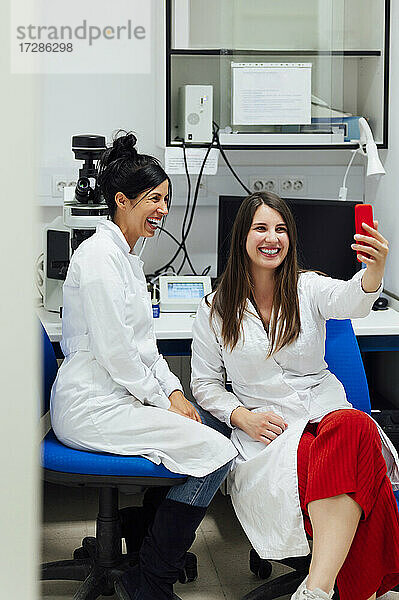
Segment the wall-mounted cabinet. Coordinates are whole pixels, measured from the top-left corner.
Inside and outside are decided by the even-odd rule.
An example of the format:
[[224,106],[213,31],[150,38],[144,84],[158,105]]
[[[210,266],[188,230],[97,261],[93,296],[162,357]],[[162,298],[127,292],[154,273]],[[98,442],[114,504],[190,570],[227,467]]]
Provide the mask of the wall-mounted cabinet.
[[[166,139],[168,145],[179,145],[182,136],[179,88],[186,85],[213,85],[213,118],[219,127],[223,146],[230,148],[348,148],[356,141],[356,117],[365,116],[368,120],[379,148],[387,148],[389,32],[389,0],[260,0],[167,0],[166,5],[166,85]],[[233,71],[237,63],[247,65],[257,81],[255,67],[265,65],[288,65],[311,64],[311,77],[309,118],[302,123],[280,124],[277,117],[274,123],[238,123],[233,114],[233,103],[237,101],[233,84]],[[248,102],[256,98],[262,103],[265,97],[255,96],[252,89]]]

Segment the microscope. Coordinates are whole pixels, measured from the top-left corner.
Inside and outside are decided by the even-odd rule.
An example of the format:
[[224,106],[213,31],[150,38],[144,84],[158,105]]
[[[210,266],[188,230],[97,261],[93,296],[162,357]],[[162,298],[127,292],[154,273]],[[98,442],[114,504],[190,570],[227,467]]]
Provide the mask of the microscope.
[[45,227],[43,243],[44,253],[43,270],[44,274],[42,291],[44,308],[50,311],[59,312],[62,306],[62,288],[72,254],[82,242],[93,234],[99,221],[108,219],[108,208],[101,195],[97,182],[98,171],[95,163],[106,148],[106,141],[104,136],[94,135],[74,135],[72,139],[72,150],[76,159],[85,161],[79,172],[79,178],[75,187],[64,187],[63,216],[58,217]]

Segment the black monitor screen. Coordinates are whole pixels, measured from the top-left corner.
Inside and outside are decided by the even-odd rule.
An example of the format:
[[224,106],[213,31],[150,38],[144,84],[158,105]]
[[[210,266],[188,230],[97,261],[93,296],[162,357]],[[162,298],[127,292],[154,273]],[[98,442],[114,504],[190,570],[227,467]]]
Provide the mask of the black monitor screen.
[[[348,280],[361,268],[361,264],[357,261],[355,252],[351,248],[355,231],[355,223],[354,212],[355,202],[345,201],[290,199],[285,199],[292,212],[296,223],[298,234],[298,243],[297,247],[299,266],[304,269],[320,270],[331,277]],[[221,275],[226,266],[230,245],[232,227],[239,208],[244,198],[236,196],[219,196],[218,254],[217,275]]]

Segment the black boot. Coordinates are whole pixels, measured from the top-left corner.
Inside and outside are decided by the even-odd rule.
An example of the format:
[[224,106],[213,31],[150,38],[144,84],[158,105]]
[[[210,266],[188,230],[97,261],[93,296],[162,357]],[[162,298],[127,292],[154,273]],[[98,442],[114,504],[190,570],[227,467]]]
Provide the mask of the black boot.
[[206,513],[206,508],[190,505],[172,500],[166,499],[159,508],[155,516],[154,522],[142,545],[140,553],[140,587],[142,594],[142,600],[170,600],[173,596],[173,584],[177,581],[179,572],[184,567],[186,554],[195,539],[195,532]]
[[139,583],[137,588],[138,574],[138,569],[124,575],[119,584],[126,592],[126,600],[173,600],[173,584],[177,581],[180,569],[184,568],[186,553],[195,539],[195,532],[202,520],[206,512],[206,508],[186,504],[166,499],[158,509],[153,524],[143,542],[140,552]]
[[125,539],[127,554],[132,555],[138,553],[149,528],[153,521],[157,510],[159,506],[165,498],[170,487],[157,487],[147,489],[144,495],[143,505],[139,507],[129,507],[119,510],[119,515],[121,523],[121,529],[122,535]]

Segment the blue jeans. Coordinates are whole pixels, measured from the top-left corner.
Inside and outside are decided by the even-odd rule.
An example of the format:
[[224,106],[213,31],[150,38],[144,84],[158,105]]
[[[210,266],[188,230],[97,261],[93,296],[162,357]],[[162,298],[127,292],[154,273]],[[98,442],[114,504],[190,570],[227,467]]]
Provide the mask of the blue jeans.
[[[230,470],[231,462],[230,461],[215,471],[203,477],[198,477],[188,476],[184,484],[171,487],[167,495],[167,498],[175,501],[200,507],[207,507],[210,503],[218,489]],[[203,409],[193,402],[192,403],[200,415],[203,424],[208,426],[229,438],[232,430],[225,424]]]

